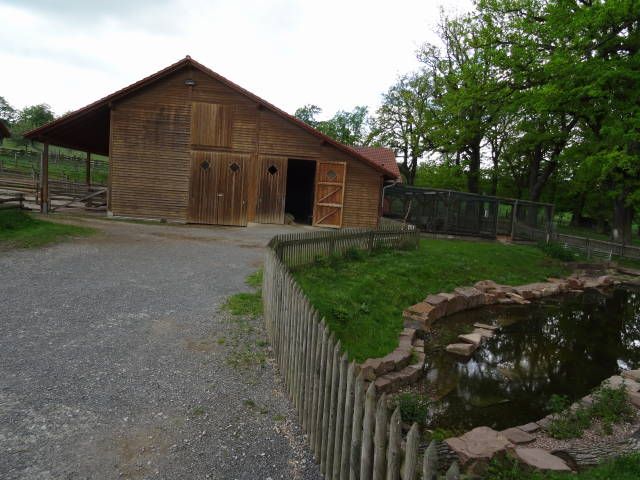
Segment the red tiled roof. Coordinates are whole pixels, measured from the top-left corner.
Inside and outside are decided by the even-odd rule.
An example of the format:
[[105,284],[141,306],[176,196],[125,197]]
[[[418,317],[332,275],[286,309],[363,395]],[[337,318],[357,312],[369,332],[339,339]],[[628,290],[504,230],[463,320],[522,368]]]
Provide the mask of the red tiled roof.
[[111,105],[111,102],[118,100],[186,66],[190,66],[195,68],[255,102],[259,105],[293,123],[320,139],[324,143],[348,154],[371,167],[386,176],[392,176],[391,172],[378,162],[373,161],[350,146],[343,144],[320,132],[301,120],[289,114],[196,61],[189,56],[159,71],[105,97],[93,103],[61,117],[49,123],[25,133],[23,137],[41,141],[54,130],[68,122],[79,118],[100,108]]
[[384,147],[353,147],[357,152],[386,169],[394,179],[400,179],[401,176],[397,162],[395,153],[392,149]]

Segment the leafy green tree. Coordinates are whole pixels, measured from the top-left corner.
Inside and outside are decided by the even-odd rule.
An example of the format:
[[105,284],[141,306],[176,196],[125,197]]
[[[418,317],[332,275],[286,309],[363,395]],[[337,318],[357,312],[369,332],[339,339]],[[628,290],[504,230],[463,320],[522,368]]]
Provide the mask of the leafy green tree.
[[4,97],[0,96],[0,120],[3,120],[6,124],[10,125],[15,122],[17,113],[15,109]]
[[322,109],[316,105],[308,104],[295,111],[294,116],[334,139],[346,145],[362,145],[366,143],[368,138],[368,109],[364,106],[356,106],[352,112],[340,110],[330,120],[317,120],[316,117],[322,113]]

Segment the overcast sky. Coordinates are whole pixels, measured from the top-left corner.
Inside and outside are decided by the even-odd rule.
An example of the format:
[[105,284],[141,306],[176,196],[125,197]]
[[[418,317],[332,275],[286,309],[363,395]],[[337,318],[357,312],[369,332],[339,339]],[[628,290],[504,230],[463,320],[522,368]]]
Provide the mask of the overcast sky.
[[426,41],[435,42],[434,30],[441,6],[452,13],[470,9],[471,0],[196,0],[0,0],[0,66],[0,93],[16,108],[39,103],[49,103],[57,115],[83,106],[158,70],[188,55],[224,76],[291,113],[299,106],[310,102],[320,106],[327,117],[339,109],[351,109],[357,105],[366,105],[373,109],[379,104],[380,96],[398,75],[416,68],[415,51]]

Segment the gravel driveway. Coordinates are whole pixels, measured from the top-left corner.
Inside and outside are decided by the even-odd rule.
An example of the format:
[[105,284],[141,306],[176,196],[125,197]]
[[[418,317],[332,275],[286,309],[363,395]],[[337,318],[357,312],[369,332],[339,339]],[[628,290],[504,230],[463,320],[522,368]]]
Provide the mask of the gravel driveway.
[[243,280],[260,266],[265,243],[274,235],[292,227],[252,226],[243,229],[139,224],[104,220],[83,220],[101,231],[95,236],[40,249],[0,251],[0,479],[100,479],[104,478],[167,479],[321,479],[306,447],[268,353],[262,321],[234,318],[220,307],[229,294],[248,289]]

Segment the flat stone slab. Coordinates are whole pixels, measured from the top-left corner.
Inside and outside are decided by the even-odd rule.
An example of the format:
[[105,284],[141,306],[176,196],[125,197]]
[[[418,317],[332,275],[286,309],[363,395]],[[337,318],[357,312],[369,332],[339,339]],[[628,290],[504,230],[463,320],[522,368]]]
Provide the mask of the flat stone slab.
[[516,427],[512,427],[502,431],[501,433],[512,443],[519,445],[522,444],[527,444],[535,441],[535,437],[532,435]]
[[637,370],[626,370],[622,371],[621,376],[626,379],[634,381],[640,383],[640,369],[635,369]]
[[483,323],[478,322],[473,324],[473,327],[483,329],[485,330],[496,331],[500,329],[500,326],[494,325],[490,325]]
[[478,333],[471,333],[467,334],[464,334],[458,335],[458,339],[462,340],[463,342],[470,343],[474,345],[479,346],[482,342],[482,337],[483,336]]
[[471,356],[478,346],[474,344],[470,343],[455,343],[453,344],[449,344],[445,349],[447,352],[463,356]]
[[478,334],[484,339],[489,339],[493,337],[494,335],[494,331],[481,328],[475,328],[472,334]]
[[484,426],[475,428],[459,437],[450,438],[445,440],[445,443],[455,452],[459,459],[461,466],[465,467],[471,463],[475,463],[479,461],[488,462],[495,455],[502,452],[505,452],[507,448],[513,446],[503,434],[488,427]]
[[520,426],[516,428],[518,428],[523,431],[527,433],[534,433],[540,430],[540,425],[534,422],[531,422]]
[[517,447],[514,451],[516,458],[523,463],[535,469],[546,471],[551,471],[570,472],[571,470],[567,464],[560,458],[551,454],[545,450],[539,448]]
[[623,377],[619,375],[615,375],[603,381],[602,385],[612,388],[616,389],[623,385],[628,392],[636,392],[640,391],[640,383],[634,381]]

